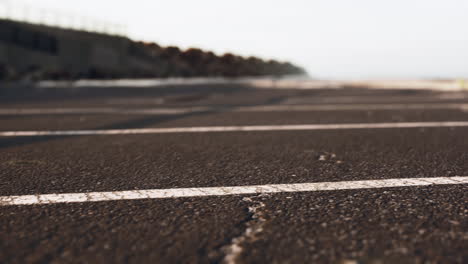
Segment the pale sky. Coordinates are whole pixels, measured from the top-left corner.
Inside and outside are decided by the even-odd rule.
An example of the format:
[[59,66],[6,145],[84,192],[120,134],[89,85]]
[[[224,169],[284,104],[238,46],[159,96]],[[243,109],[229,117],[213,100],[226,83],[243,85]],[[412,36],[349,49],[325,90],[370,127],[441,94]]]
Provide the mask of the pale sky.
[[176,45],[183,48],[198,47],[219,53],[232,52],[242,55],[251,55],[289,61],[304,67],[312,77],[329,78],[468,78],[468,0],[257,0],[122,0],[22,0],[36,6],[59,10],[125,24],[130,37],[137,40],[154,41],[162,45]]

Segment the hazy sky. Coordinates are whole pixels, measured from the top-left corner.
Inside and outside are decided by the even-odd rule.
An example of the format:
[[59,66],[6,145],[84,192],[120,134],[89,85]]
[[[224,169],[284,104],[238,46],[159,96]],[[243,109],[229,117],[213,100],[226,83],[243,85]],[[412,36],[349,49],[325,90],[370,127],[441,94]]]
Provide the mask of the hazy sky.
[[74,13],[126,24],[129,36],[135,39],[155,41],[163,45],[177,45],[183,48],[194,46],[212,50],[219,53],[230,51],[243,55],[252,55],[291,61],[306,68],[311,76],[338,78],[403,78],[426,77],[468,77],[468,0],[462,0],[251,0],[107,0],[29,0],[31,5],[68,11]]

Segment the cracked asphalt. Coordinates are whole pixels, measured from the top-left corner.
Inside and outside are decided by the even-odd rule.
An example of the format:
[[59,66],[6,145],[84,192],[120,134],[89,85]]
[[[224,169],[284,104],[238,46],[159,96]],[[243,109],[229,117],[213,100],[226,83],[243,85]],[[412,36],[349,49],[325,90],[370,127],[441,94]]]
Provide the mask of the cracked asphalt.
[[[434,186],[248,195],[112,201],[103,202],[0,207],[0,263],[468,263],[468,185]],[[460,176],[468,176],[468,128],[447,128],[364,129],[354,130],[229,132],[217,133],[90,136],[24,137],[0,137],[0,196],[63,193],[75,193],[196,187],[244,186],[248,185]],[[47,109],[111,107],[117,109],[116,113],[30,114],[0,114],[0,131],[65,130],[250,125],[319,124],[399,122],[468,121],[466,108],[377,109],[365,110],[366,105],[421,105],[468,104],[468,93],[419,90],[320,89],[312,90],[261,89],[234,84],[228,85],[203,85],[144,88],[19,89],[0,91],[0,109]],[[327,106],[359,105],[365,109],[326,111],[308,110],[236,111],[239,107],[292,105]],[[119,109],[177,109],[203,106],[207,110],[176,114],[143,114],[117,113]]]

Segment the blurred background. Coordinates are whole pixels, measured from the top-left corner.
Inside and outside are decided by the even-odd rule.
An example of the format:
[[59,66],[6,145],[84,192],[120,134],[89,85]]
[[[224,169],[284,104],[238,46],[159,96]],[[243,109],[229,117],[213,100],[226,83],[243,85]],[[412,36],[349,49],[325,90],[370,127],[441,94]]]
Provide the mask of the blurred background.
[[[93,32],[109,36],[131,38],[132,44],[124,44],[134,58],[137,54],[146,59],[132,61],[124,60],[116,61],[111,49],[120,54],[125,52],[114,44],[101,44],[111,39],[100,37],[85,41],[85,35],[60,37],[63,33],[47,31],[57,42],[53,48],[59,53],[65,49],[74,49],[81,57],[88,56],[87,67],[68,74],[75,78],[84,77],[155,77],[178,76],[296,74],[307,72],[312,78],[327,79],[458,79],[468,77],[468,36],[464,27],[468,24],[468,2],[461,0],[439,1],[435,0],[385,1],[358,0],[350,2],[334,0],[248,1],[219,1],[211,0],[189,1],[155,1],[145,0],[131,1],[89,0],[75,1],[53,0],[0,0],[1,23],[16,21],[80,31]],[[250,64],[258,68],[261,62],[253,62],[254,56],[266,61],[282,63],[289,62],[294,65],[284,65],[283,69],[243,70],[234,74],[220,69],[194,73],[184,69],[158,70],[164,62],[159,62],[157,66],[144,64],[154,64],[149,57],[168,57],[193,47],[222,56],[226,53],[252,60]],[[14,53],[3,46],[0,50],[0,63],[9,65],[11,71],[21,72],[28,68],[44,68],[44,62],[28,61],[19,65],[6,55]],[[18,34],[2,25],[2,46],[15,43],[15,34],[34,42],[34,37],[26,33]],[[114,69],[107,69],[112,63],[138,64],[122,71],[133,70],[132,74],[116,73]],[[58,63],[46,71],[70,71],[63,68],[76,67],[65,63]],[[94,55],[85,54],[85,46],[94,41],[91,53],[100,53],[99,58]],[[192,51],[187,60],[201,61],[200,54]],[[71,38],[73,43],[82,42],[76,47],[63,47]],[[157,44],[151,48],[138,46],[144,42]],[[160,47],[176,47],[181,50],[162,51]],[[36,27],[28,33],[44,32],[43,28]],[[108,65],[94,62],[108,60]],[[228,57],[223,60],[230,61],[237,59]],[[119,38],[112,42],[126,42]],[[282,68],[277,65],[271,68]]]

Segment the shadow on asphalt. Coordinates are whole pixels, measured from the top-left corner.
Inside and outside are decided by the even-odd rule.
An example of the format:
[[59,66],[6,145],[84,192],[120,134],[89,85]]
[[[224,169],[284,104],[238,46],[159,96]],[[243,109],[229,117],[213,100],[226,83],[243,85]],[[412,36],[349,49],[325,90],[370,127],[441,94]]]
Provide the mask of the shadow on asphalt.
[[[204,115],[217,113],[231,109],[229,108],[219,108],[217,109],[204,111],[173,115],[162,115],[148,116],[141,118],[137,119],[95,128],[92,130],[127,129],[144,128],[153,125],[155,125],[166,122],[193,116]],[[0,149],[5,148],[25,145],[37,143],[57,140],[65,138],[78,137],[81,136],[42,136],[40,137],[8,137],[0,138]]]
[[187,85],[151,87],[116,87],[112,88],[94,87],[64,88],[40,88],[28,87],[0,88],[0,104],[30,103],[39,101],[42,103],[69,100],[94,99],[111,96],[114,98],[128,98],[146,96],[150,97],[155,96],[180,95],[197,93],[206,94],[218,92],[227,93],[234,93],[254,89],[254,87],[241,84],[207,84],[205,85]]
[[[127,99],[144,96],[157,98],[158,96],[177,95],[186,96],[181,99],[192,100],[196,100],[204,97],[205,95],[218,92],[228,94],[242,92],[257,89],[251,86],[239,84],[208,84],[206,85],[194,85],[172,86],[152,88],[135,88],[129,87],[107,88],[92,87],[80,88],[26,89],[18,89],[15,91],[8,91],[0,89],[0,103],[34,102],[35,101],[47,102],[107,97],[121,97]],[[92,130],[125,129],[142,128],[184,118],[201,115],[213,114],[231,110],[237,107],[247,106],[270,105],[278,104],[287,99],[287,96],[284,95],[271,98],[261,104],[241,104],[225,106],[213,106],[210,110],[172,115],[158,115],[146,116],[128,121],[95,128]],[[342,96],[345,95],[373,96],[376,92],[380,95],[426,95],[432,93],[429,91],[384,90],[378,91],[365,88],[351,88],[342,90],[338,93]],[[6,148],[50,141],[78,136],[45,136],[43,137],[10,137],[0,138],[0,148]],[[296,96],[323,96],[325,92],[331,91],[323,88],[322,90],[309,90],[296,93]]]
[[[51,102],[57,101],[100,98],[112,96],[113,98],[118,97],[129,99],[133,97],[153,97],[173,95],[186,95],[187,100],[198,99],[193,94],[194,92],[201,96],[217,92],[226,94],[242,92],[254,89],[253,87],[247,85],[237,84],[208,84],[206,85],[189,85],[169,86],[150,88],[121,87],[113,88],[92,87],[68,88],[45,88],[47,89],[33,88],[0,89],[0,104],[10,103]],[[141,128],[187,117],[210,114],[226,111],[237,106],[231,106],[227,107],[218,107],[205,111],[194,112],[172,115],[158,115],[148,116],[120,123],[94,128],[94,130],[123,129]],[[5,148],[50,141],[72,137],[70,136],[47,136],[43,137],[22,137],[0,138],[0,148]],[[281,99],[273,99],[273,103]]]

